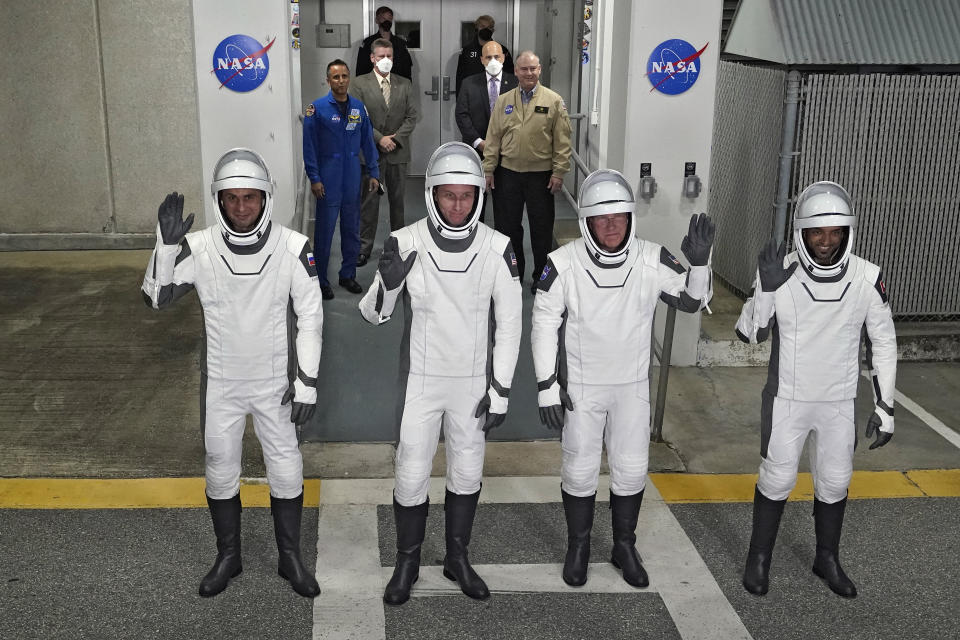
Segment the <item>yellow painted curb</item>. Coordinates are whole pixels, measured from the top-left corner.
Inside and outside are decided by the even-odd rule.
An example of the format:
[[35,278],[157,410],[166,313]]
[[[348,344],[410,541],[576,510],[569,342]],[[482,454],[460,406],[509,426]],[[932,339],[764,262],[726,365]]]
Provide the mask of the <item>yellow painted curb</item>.
[[955,497],[960,496],[960,469],[942,469],[938,470],[915,470],[906,472],[906,476],[912,481],[927,495],[933,497]]
[[[25,509],[103,509],[168,508],[206,508],[205,480],[201,478],[96,479],[13,478],[0,480],[0,508]],[[270,503],[269,488],[263,481],[242,479],[240,490],[241,499],[244,507],[268,507]],[[318,507],[321,481],[317,479],[304,480],[304,506]]]
[[[650,477],[665,501],[669,503],[703,503],[752,502],[757,474],[679,474],[651,474]],[[941,472],[915,471],[906,473],[898,471],[855,471],[851,480],[848,496],[852,499],[920,497],[931,495],[960,496],[960,470],[946,470],[956,475],[952,476],[934,475]],[[811,473],[799,473],[795,486],[788,499],[792,501],[811,501],[815,498]],[[926,492],[918,481],[912,478],[910,474],[920,474],[936,493]]]

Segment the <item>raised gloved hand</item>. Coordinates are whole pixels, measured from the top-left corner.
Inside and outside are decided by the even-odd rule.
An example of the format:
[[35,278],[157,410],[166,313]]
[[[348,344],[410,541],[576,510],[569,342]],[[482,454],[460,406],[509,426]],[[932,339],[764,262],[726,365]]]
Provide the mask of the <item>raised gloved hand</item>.
[[[564,425],[564,411],[572,411],[574,407],[572,401],[566,392],[555,379],[547,387],[538,392],[539,413],[541,422],[550,429],[562,430]],[[537,383],[541,387],[546,383]]]
[[184,195],[174,192],[168,194],[158,210],[158,221],[163,244],[168,245],[178,245],[194,223],[195,213],[190,213],[186,220],[182,220],[184,201]]
[[475,413],[475,417],[480,418],[485,416],[482,429],[486,435],[491,430],[499,426],[504,422],[506,415],[508,401],[497,393],[493,386],[490,386],[487,392],[480,401]]
[[777,243],[774,239],[770,239],[763,248],[758,257],[758,266],[762,291],[769,292],[774,292],[790,278],[799,265],[797,261],[786,268],[782,267],[785,256],[785,246]]
[[710,253],[715,237],[715,225],[711,218],[705,213],[692,215],[689,223],[688,232],[681,242],[681,250],[692,266],[707,266],[709,259]]
[[866,438],[876,437],[875,441],[868,448],[872,450],[883,446],[891,440],[893,435],[893,417],[887,414],[882,409],[876,408],[868,420],[865,432]]
[[295,396],[295,391],[292,385],[284,394],[281,404],[285,406],[293,400],[291,411],[291,421],[297,425],[302,425],[308,422],[312,417],[316,408],[315,402],[310,404],[298,402],[294,400]]
[[412,251],[405,260],[401,258],[398,241],[395,236],[389,236],[384,244],[384,249],[378,264],[378,270],[384,285],[389,290],[395,289],[401,285],[412,267],[417,255],[417,251]]

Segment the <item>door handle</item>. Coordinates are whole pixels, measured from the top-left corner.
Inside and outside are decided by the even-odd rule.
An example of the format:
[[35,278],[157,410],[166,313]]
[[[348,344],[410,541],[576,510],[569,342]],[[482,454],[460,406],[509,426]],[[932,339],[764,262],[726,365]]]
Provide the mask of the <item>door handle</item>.
[[432,96],[433,101],[439,101],[440,97],[440,80],[439,76],[432,76],[432,91],[424,91],[424,94],[427,95]]
[[450,87],[450,77],[445,75],[442,78],[442,99],[449,102],[451,94],[456,92],[451,92]]

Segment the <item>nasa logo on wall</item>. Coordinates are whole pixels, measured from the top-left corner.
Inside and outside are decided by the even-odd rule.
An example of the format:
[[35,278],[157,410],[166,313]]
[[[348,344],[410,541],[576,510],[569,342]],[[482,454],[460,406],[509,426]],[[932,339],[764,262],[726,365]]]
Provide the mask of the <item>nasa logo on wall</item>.
[[267,53],[275,42],[275,38],[265,45],[248,35],[236,34],[224,38],[216,47],[213,54],[213,72],[219,81],[221,89],[225,87],[237,92],[249,92],[259,87],[267,77],[269,70],[269,59]]
[[668,95],[675,95],[683,93],[692,87],[699,76],[702,62],[700,58],[709,43],[698,50],[688,42],[680,39],[670,39],[659,44],[652,52],[647,63],[647,75],[652,85],[651,92],[655,90]]

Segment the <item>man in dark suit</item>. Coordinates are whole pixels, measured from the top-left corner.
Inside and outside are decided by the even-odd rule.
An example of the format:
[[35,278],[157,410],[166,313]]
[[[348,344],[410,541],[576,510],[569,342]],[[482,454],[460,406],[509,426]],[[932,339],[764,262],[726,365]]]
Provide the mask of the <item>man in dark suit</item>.
[[[488,15],[483,15],[478,17],[474,24],[476,30],[476,34],[473,40],[462,48],[458,61],[456,76],[456,86],[458,91],[462,88],[464,79],[470,76],[484,71],[486,64],[482,60],[482,47],[492,40],[495,29],[495,21],[493,17]],[[504,58],[502,62],[504,71],[514,74],[514,64],[509,50],[504,46],[502,50]]]
[[[365,104],[373,129],[374,139],[378,147],[381,184],[385,184],[389,203],[391,232],[404,227],[404,197],[407,168],[411,155],[409,138],[419,118],[417,101],[413,93],[411,82],[406,78],[391,72],[393,65],[393,49],[390,41],[379,39],[372,43],[371,62],[374,68],[372,72],[356,77],[350,87],[350,93]],[[365,266],[373,250],[378,222],[380,192],[376,190],[365,193],[361,211],[360,236],[361,244],[356,266]]]
[[393,54],[394,60],[393,73],[412,80],[412,59],[407,47],[406,42],[402,36],[392,33],[393,21],[393,12],[388,6],[381,6],[376,9],[375,16],[377,31],[364,39],[358,52],[357,62],[355,68],[355,77],[372,72],[374,67],[371,62],[372,47],[374,40],[381,39],[389,41],[393,46]]
[[[455,113],[456,120],[463,142],[472,146],[482,158],[486,134],[492,108],[498,96],[516,87],[518,83],[516,76],[503,70],[505,56],[502,46],[494,41],[489,41],[483,46],[481,59],[485,71],[468,77],[464,79],[457,94],[457,103]],[[484,218],[485,203],[481,214],[481,222]]]

